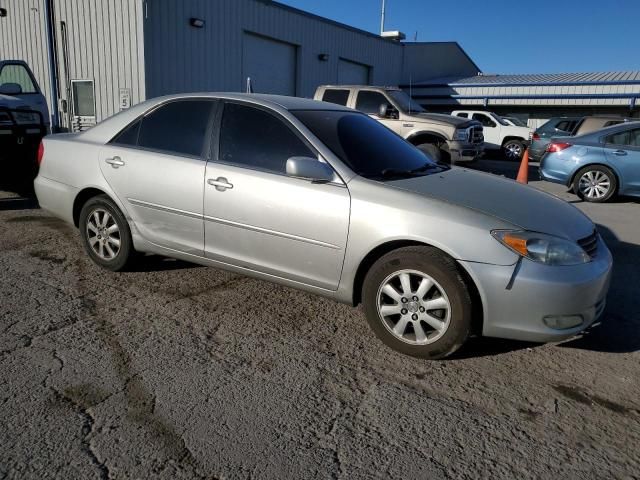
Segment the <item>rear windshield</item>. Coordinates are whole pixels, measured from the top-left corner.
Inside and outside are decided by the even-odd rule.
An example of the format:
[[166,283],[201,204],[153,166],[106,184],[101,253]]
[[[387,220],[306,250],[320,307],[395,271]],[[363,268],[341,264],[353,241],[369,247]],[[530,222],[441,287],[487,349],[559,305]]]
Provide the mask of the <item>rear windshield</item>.
[[424,153],[384,126],[366,115],[356,112],[301,110],[291,112],[339,158],[357,174],[371,179],[389,179],[408,176],[425,175],[441,171],[449,167],[438,165]]

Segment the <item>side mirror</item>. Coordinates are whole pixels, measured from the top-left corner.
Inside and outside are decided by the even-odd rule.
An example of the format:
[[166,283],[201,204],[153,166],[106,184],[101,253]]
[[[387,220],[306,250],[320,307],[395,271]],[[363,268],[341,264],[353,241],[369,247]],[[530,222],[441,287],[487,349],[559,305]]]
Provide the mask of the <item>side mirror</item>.
[[387,117],[389,113],[389,106],[387,103],[383,103],[379,105],[378,116],[382,118],[387,118]]
[[288,159],[286,163],[286,173],[288,176],[306,179],[321,183],[327,183],[332,181],[334,177],[334,170],[326,163],[322,162],[316,158],[296,156]]
[[5,95],[14,96],[12,95],[17,95],[22,93],[22,89],[20,85],[16,83],[13,83],[9,82],[7,83],[3,83],[0,87],[0,94]]

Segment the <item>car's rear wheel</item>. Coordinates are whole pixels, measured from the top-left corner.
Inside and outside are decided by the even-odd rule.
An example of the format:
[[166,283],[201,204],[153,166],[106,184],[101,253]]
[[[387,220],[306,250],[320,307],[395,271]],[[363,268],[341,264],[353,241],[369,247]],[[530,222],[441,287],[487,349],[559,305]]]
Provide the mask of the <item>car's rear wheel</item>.
[[472,301],[467,287],[454,261],[434,248],[417,246],[398,249],[383,256],[373,265],[367,274],[363,286],[363,306],[367,320],[376,335],[388,346],[402,353],[416,357],[435,359],[450,355],[464,343],[470,334],[472,317]]
[[133,246],[129,226],[124,216],[110,198],[104,194],[92,198],[86,202],[80,213],[79,226],[84,247],[88,254],[95,263],[109,270],[116,271],[123,270],[128,264],[133,252]]
[[616,194],[618,186],[616,176],[609,168],[600,165],[586,166],[578,172],[574,178],[573,187],[574,193],[587,202],[598,203],[602,203],[608,201]]
[[508,160],[513,161],[517,161],[521,160],[525,150],[524,144],[518,140],[509,140],[502,145],[502,150],[504,157]]

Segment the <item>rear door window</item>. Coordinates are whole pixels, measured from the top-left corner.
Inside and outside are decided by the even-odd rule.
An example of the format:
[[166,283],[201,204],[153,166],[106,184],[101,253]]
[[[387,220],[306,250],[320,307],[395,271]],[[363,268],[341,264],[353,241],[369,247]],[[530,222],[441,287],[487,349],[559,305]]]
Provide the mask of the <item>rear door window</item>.
[[606,143],[612,145],[626,147],[624,146],[640,147],[640,129],[634,129],[616,133],[609,136],[605,139]]
[[457,116],[460,117],[464,118],[468,118],[468,113],[457,113]]
[[206,100],[183,100],[171,102],[161,106],[144,117],[140,126],[137,143],[139,147],[166,152],[192,156],[201,156],[203,149],[213,102]]
[[344,106],[348,105],[347,104],[350,92],[349,90],[339,89],[341,90],[335,89],[327,89],[324,93],[322,100],[326,102],[332,103]]
[[364,113],[369,114],[377,114],[379,111],[380,105],[385,104],[390,104],[389,100],[382,94],[378,92],[372,91],[360,91],[357,96],[356,109]]

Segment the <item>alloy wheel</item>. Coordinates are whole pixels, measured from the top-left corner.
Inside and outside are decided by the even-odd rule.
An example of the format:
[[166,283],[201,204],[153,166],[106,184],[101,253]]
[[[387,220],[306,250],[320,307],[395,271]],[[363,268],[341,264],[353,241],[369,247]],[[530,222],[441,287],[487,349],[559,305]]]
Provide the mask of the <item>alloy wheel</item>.
[[401,270],[391,274],[381,283],[377,296],[377,306],[379,316],[388,331],[398,339],[406,343],[414,345],[424,345],[433,343],[441,338],[448,329],[451,318],[451,304],[443,288],[430,276],[422,272],[411,270]]
[[505,146],[505,154],[509,160],[518,160],[522,157],[523,149],[521,145],[517,143],[510,143]]
[[114,217],[106,209],[100,208],[95,208],[88,216],[86,222],[86,232],[89,245],[95,254],[102,259],[108,261],[115,259],[120,251],[121,242],[120,229]]
[[580,178],[578,186],[580,193],[584,196],[590,199],[599,199],[604,197],[608,194],[611,187],[611,180],[606,173],[598,170],[594,170],[590,171],[586,171]]

